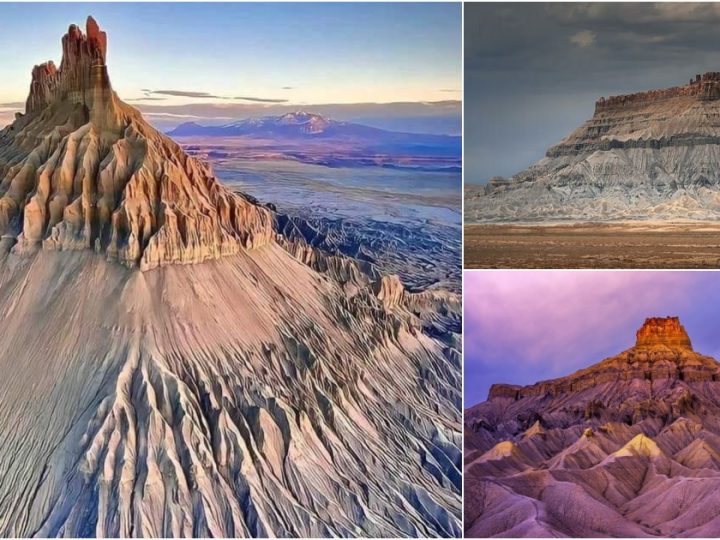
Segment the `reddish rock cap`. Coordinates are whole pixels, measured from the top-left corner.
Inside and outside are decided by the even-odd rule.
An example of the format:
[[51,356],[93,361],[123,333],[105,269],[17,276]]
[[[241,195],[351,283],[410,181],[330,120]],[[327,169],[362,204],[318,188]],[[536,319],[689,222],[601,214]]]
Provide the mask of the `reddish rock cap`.
[[681,325],[678,317],[654,317],[646,319],[643,325],[637,332],[637,336],[636,347],[651,347],[664,346],[692,350],[691,341],[683,326]]

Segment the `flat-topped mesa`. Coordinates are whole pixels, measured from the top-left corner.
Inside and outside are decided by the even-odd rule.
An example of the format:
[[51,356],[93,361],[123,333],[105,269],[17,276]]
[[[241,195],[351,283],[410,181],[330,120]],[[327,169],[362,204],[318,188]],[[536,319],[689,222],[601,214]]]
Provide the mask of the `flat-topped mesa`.
[[693,350],[690,339],[683,326],[681,325],[678,317],[654,317],[646,319],[642,327],[637,331],[635,348],[646,348],[667,347],[675,349]]
[[32,72],[32,78],[29,95],[26,104],[26,113],[37,112],[58,101],[81,104],[92,110],[96,107],[105,107],[113,97],[112,90],[105,62],[107,47],[107,37],[92,17],[87,18],[85,35],[77,25],[71,25],[62,39],[63,56],[59,69],[51,61],[35,67]]
[[612,96],[608,98],[602,97],[595,103],[595,114],[615,111],[630,107],[641,106],[678,97],[695,97],[701,100],[715,100],[720,99],[720,72],[708,72],[701,75],[696,75],[695,79],[691,79],[687,85],[647,91],[624,95]]

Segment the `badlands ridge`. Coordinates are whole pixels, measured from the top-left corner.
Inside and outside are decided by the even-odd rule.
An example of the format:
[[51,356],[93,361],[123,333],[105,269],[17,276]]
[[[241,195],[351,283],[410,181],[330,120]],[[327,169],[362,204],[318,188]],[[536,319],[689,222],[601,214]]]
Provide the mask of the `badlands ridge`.
[[487,401],[465,410],[465,527],[467,537],[617,536],[622,537],[717,536],[720,531],[720,420],[720,362],[694,351],[687,333],[676,317],[647,319],[637,334],[636,345],[623,353],[568,376],[523,387],[503,384],[492,386]]
[[458,536],[460,532],[460,299],[444,291],[407,292],[397,277],[383,275],[371,264],[310,246],[268,207],[222,186],[207,166],[185,154],[177,144],[151,127],[112,91],[106,64],[107,37],[89,17],[85,34],[73,24],[62,40],[63,58],[58,68],[51,62],[35,67],[25,113],[0,132],[0,422],[0,536]]

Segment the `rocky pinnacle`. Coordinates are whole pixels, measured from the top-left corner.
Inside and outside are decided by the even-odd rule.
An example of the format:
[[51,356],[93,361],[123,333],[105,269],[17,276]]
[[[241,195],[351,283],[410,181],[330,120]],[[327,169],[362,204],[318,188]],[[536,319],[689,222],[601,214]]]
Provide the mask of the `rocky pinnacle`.
[[684,327],[681,325],[678,317],[667,317],[663,318],[655,317],[646,319],[644,324],[637,332],[637,336],[636,347],[651,348],[659,346],[665,346],[673,348],[684,349],[693,351],[690,339],[687,334]]
[[71,25],[62,40],[62,58],[59,70],[52,61],[33,67],[30,90],[26,105],[26,112],[30,113],[38,111],[57,101],[67,101],[81,103],[91,109],[98,107],[108,107],[112,92],[105,62],[107,47],[107,37],[92,17],[87,18],[85,35],[77,25]]
[[148,124],[137,110],[122,102],[112,89],[106,63],[107,37],[91,16],[87,21],[85,34],[73,24],[62,39],[62,58],[59,69],[52,61],[34,67],[25,114],[0,132],[0,232],[5,250],[11,244],[16,253],[40,249],[73,250],[91,249],[123,264],[149,269],[168,264],[200,262],[266,245],[274,240],[271,212],[242,194],[232,193],[219,183],[208,166],[188,156],[180,146]]

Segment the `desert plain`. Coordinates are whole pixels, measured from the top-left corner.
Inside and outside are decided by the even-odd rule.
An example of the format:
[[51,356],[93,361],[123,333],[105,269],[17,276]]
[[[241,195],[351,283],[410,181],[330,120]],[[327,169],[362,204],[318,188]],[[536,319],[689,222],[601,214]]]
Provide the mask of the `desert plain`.
[[465,229],[465,268],[578,268],[677,269],[681,268],[708,269],[720,267],[720,222],[668,221],[632,221],[628,222],[600,222],[541,224],[466,224]]

